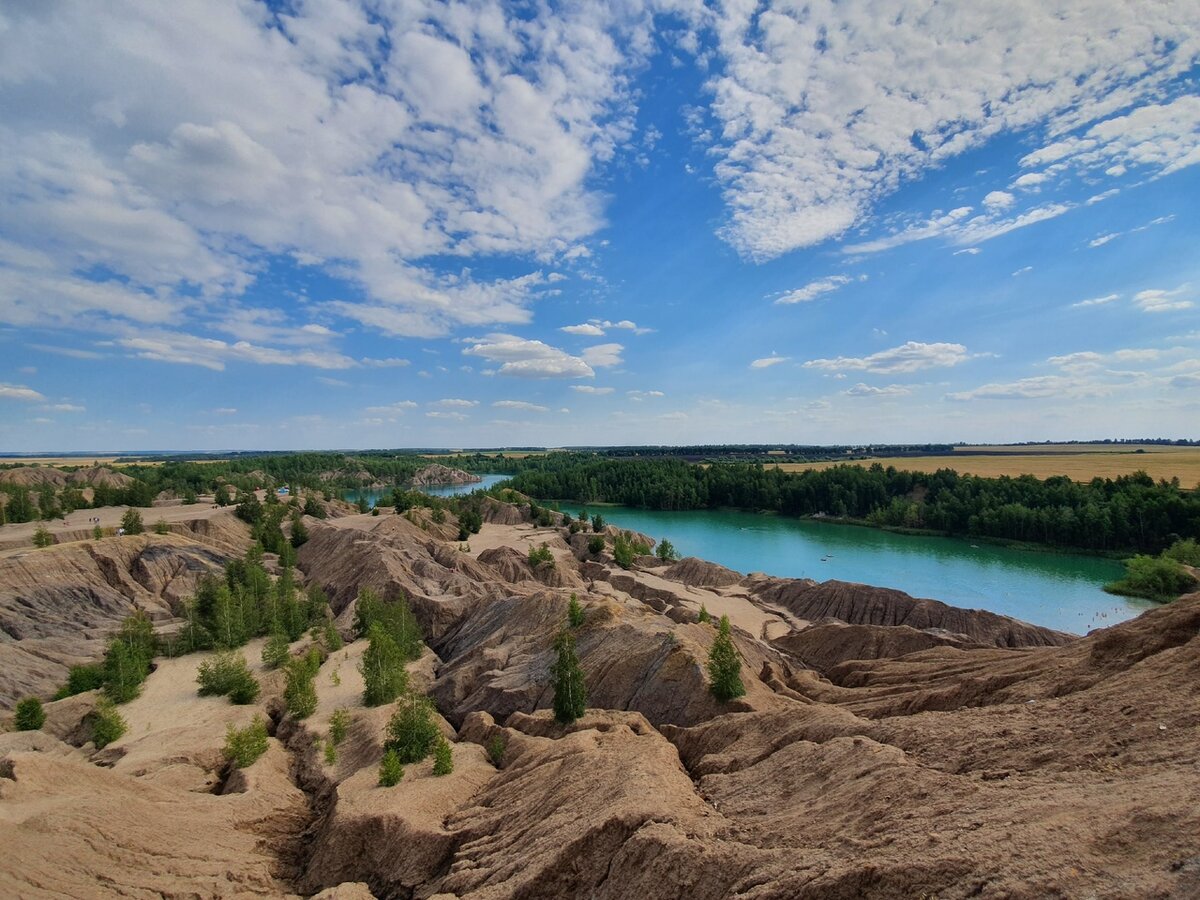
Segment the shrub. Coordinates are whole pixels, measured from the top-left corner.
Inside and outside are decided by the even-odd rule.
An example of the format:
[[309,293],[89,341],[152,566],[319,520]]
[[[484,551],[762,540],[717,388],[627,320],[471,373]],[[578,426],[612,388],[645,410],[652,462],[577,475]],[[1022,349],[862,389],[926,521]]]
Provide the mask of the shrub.
[[343,648],[344,643],[339,630],[331,620],[325,626],[322,633],[322,642],[331,654]]
[[655,552],[659,560],[666,562],[673,561],[678,559],[679,555],[672,543],[664,537],[658,545]]
[[227,727],[224,751],[225,758],[238,768],[247,768],[268,750],[268,734],[265,722],[261,716],[256,715],[250,724],[239,730],[231,724]]
[[434,764],[432,772],[434,776],[442,776],[450,774],[453,770],[453,762],[452,749],[449,743],[443,735],[435,744],[433,752],[434,758]]
[[165,535],[169,533],[169,526],[164,519],[159,519],[153,527],[156,534],[161,535]]
[[17,731],[27,731],[38,730],[44,725],[46,717],[41,701],[35,697],[27,697],[18,702],[15,709],[14,725]]
[[605,525],[605,521],[601,515],[597,514],[592,517],[592,525],[593,531],[598,533],[604,530]]
[[737,650],[732,641],[730,623],[727,615],[723,615],[720,620],[718,633],[709,652],[708,669],[710,680],[710,690],[720,701],[727,701],[745,694],[745,688],[740,678],[741,660]]
[[379,785],[385,787],[392,787],[399,783],[403,777],[404,771],[399,754],[394,749],[389,749],[384,752],[379,771]]
[[586,703],[586,689],[583,674],[575,648],[575,639],[569,631],[562,631],[555,641],[556,660],[551,669],[554,682],[553,708],[556,720],[564,724],[569,724],[584,714]]
[[571,628],[578,628],[583,625],[585,618],[584,610],[579,602],[576,593],[570,594],[570,600],[568,608],[568,621]]
[[92,717],[92,741],[97,749],[102,749],[122,736],[127,731],[127,724],[114,705],[110,700],[104,699],[98,703]]
[[594,556],[598,555],[605,550],[605,541],[604,537],[600,535],[596,535],[589,539],[587,547],[589,553]]
[[309,537],[308,530],[299,514],[292,518],[291,539],[291,544],[293,548],[298,548],[308,541]]
[[149,661],[137,653],[121,640],[115,639],[109,643],[104,662],[105,690],[111,700],[118,704],[128,702],[138,696],[142,684],[149,672]]
[[347,711],[343,709],[336,709],[332,715],[329,722],[330,738],[334,745],[341,743],[347,735],[350,720]]
[[55,540],[49,531],[43,526],[38,526],[34,533],[32,540],[35,547],[40,548],[45,548],[54,544]]
[[271,669],[279,668],[286,664],[290,656],[288,639],[286,635],[280,632],[273,632],[263,647],[261,658],[264,665]]
[[334,743],[331,739],[327,739],[324,745],[324,760],[326,765],[332,766],[336,764],[337,758],[337,751]]
[[1116,594],[1139,597],[1160,601],[1168,601],[1193,589],[1198,582],[1173,558],[1138,555],[1125,561],[1126,573],[1124,578],[1104,586],[1104,590]]
[[355,630],[359,637],[369,636],[371,624],[380,624],[395,641],[406,661],[419,659],[423,650],[421,629],[415,618],[405,596],[401,594],[391,601],[382,601],[371,589],[363,589],[356,603]]
[[122,518],[120,524],[126,535],[136,535],[144,532],[144,526],[142,518],[137,509],[131,507],[127,509]]
[[200,664],[197,677],[200,696],[228,696],[234,704],[243,705],[255,702],[261,689],[250,671],[246,661],[240,653],[218,653],[215,657]]
[[711,615],[704,604],[702,602],[698,617],[698,622],[706,624],[711,623]]
[[632,566],[635,555],[635,550],[633,544],[623,535],[619,535],[614,542],[613,553],[614,561],[623,569],[628,569]]
[[288,711],[294,718],[301,719],[308,717],[315,711],[318,701],[314,680],[321,663],[320,653],[316,648],[312,648],[305,656],[290,658],[285,667],[285,685],[284,698]]
[[324,507],[314,495],[311,494],[306,497],[303,509],[305,515],[320,519],[326,519],[326,512]]
[[103,687],[105,674],[103,667],[99,665],[78,665],[70,667],[67,683],[53,696],[56,700]]
[[497,767],[501,765],[506,748],[506,743],[498,733],[492,737],[487,744],[486,750],[490,761]]
[[554,567],[554,558],[552,553],[545,542],[538,548],[530,548],[528,556],[528,561],[531,568],[536,569],[543,567]]
[[1167,550],[1163,551],[1162,556],[1180,563],[1195,567],[1200,567],[1200,544],[1194,539],[1190,539],[1176,541]]
[[93,539],[98,540],[102,539],[104,536],[104,532],[102,528],[98,523],[93,528]]
[[432,702],[426,696],[407,691],[400,699],[395,712],[388,723],[385,748],[396,751],[402,763],[416,763],[428,756],[441,733],[435,720]]
[[363,703],[367,706],[380,706],[394,701],[407,687],[407,675],[404,658],[397,644],[380,623],[376,622],[370,626],[370,643],[363,656],[361,667],[364,683]]

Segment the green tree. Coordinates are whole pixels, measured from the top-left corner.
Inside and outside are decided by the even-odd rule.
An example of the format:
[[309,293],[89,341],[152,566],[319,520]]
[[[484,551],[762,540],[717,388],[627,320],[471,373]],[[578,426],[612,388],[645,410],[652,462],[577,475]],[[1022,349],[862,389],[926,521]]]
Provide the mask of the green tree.
[[602,532],[605,526],[605,521],[600,514],[597,514],[592,517],[592,527],[594,532]]
[[153,527],[155,533],[159,535],[166,535],[170,531],[168,523],[164,519],[159,519]]
[[43,526],[39,525],[35,531],[32,540],[35,547],[40,548],[45,548],[54,544],[55,540],[49,531]]
[[401,763],[416,763],[428,756],[441,733],[435,720],[432,702],[424,695],[409,691],[400,696],[396,709],[388,723],[385,748],[397,752]]
[[336,745],[341,743],[347,735],[350,722],[350,717],[346,710],[340,708],[335,710],[331,716],[329,724],[329,734],[331,742]]
[[291,539],[291,543],[294,548],[298,548],[308,541],[309,537],[308,530],[299,514],[292,518]]
[[499,734],[495,734],[489,741],[486,747],[488,757],[491,762],[497,767],[501,766],[506,748],[506,744],[503,738]]
[[122,736],[127,730],[127,724],[112,702],[107,699],[102,699],[97,705],[91,716],[92,720],[92,741],[96,749],[102,749]]
[[434,763],[432,774],[439,777],[453,773],[453,763],[452,748],[443,734],[435,744],[433,753],[434,757]]
[[554,564],[554,558],[552,553],[545,542],[540,547],[536,548],[531,547],[528,554],[528,562],[531,568],[536,569],[544,567],[553,568]]
[[214,496],[214,502],[219,506],[224,507],[229,505],[232,501],[229,485],[222,484],[217,487]]
[[93,539],[98,540],[102,539],[104,535],[102,527],[97,523],[93,528]]
[[576,594],[572,591],[568,607],[568,620],[570,627],[576,629],[582,626],[585,620],[585,614]]
[[265,722],[260,715],[255,715],[251,723],[242,729],[237,729],[231,724],[227,726],[226,739],[223,751],[226,760],[238,768],[246,769],[268,750],[268,733]]
[[260,687],[249,670],[246,660],[240,653],[227,652],[217,654],[211,659],[203,661],[198,668],[197,679],[200,696],[228,696],[233,704],[244,705],[254,702],[260,693]]
[[727,701],[745,694],[745,688],[740,678],[741,660],[731,636],[731,626],[727,615],[723,615],[720,620],[718,631],[710,650],[707,667],[710,679],[710,690],[720,701]]
[[678,560],[679,556],[673,544],[668,539],[663,538],[656,548],[656,556],[662,561],[666,562]]
[[622,534],[617,536],[614,542],[613,551],[613,557],[615,562],[623,569],[628,569],[632,566],[635,556],[635,552],[633,544]]
[[564,724],[569,724],[584,714],[586,706],[586,687],[580,662],[576,653],[575,640],[570,631],[563,630],[557,637],[555,643],[556,659],[551,669],[554,685],[553,708],[556,720]]
[[702,603],[698,616],[698,622],[701,623],[707,624],[711,622],[711,615],[704,604]]
[[116,703],[125,703],[137,697],[149,670],[148,661],[134,651],[125,643],[119,640],[112,640],[109,645],[104,659],[105,681],[105,690],[109,698]]
[[363,656],[361,667],[364,683],[363,703],[367,706],[378,706],[393,702],[407,687],[407,675],[404,656],[395,641],[379,622],[371,624],[369,635],[369,645]]
[[1172,600],[1182,594],[1192,590],[1197,586],[1197,580],[1185,570],[1181,564],[1166,556],[1156,557],[1145,555],[1137,555],[1125,561],[1126,572],[1123,579],[1104,585],[1104,590],[1119,595],[1140,597],[1162,602]]
[[326,519],[326,512],[324,507],[314,494],[308,494],[305,500],[303,510],[305,515],[320,519]]
[[144,526],[142,518],[138,510],[131,507],[123,514],[119,527],[123,528],[126,535],[136,535],[144,532]]
[[379,785],[385,787],[393,787],[402,780],[404,773],[402,762],[397,751],[393,749],[387,749],[382,759],[379,772]]
[[99,665],[73,665],[69,670],[67,683],[61,687],[54,697],[55,700],[61,699],[91,690],[97,690],[103,687],[105,676],[104,666]]
[[288,637],[281,632],[273,632],[264,645],[261,656],[263,664],[270,669],[276,669],[285,665],[290,657]]
[[315,687],[315,676],[320,667],[321,659],[319,651],[313,648],[305,656],[291,658],[285,666],[285,683],[284,700],[289,713],[296,719],[305,719],[316,710],[318,699]]
[[15,708],[14,725],[17,731],[29,731],[41,729],[45,722],[46,716],[40,699],[33,697],[27,697],[18,702]]
[[588,551],[591,555],[596,556],[605,550],[605,540],[603,536],[599,535],[595,535],[589,539],[587,547]]

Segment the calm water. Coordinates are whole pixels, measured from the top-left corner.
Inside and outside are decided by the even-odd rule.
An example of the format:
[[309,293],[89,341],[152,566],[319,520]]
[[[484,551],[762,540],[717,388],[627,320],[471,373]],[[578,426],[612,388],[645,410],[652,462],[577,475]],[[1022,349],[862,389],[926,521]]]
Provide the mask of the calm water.
[[[600,513],[608,523],[642,532],[655,539],[669,538],[682,556],[697,556],[743,572],[759,571],[778,576],[835,579],[896,588],[915,596],[937,599],[957,606],[986,609],[1040,625],[1080,634],[1132,618],[1154,604],[1105,594],[1100,587],[1124,571],[1117,561],[1093,557],[1025,551],[950,538],[899,535],[876,529],[730,511],[652,511],[623,507],[591,507],[590,513]],[[579,505],[564,503],[561,507],[577,515]]]
[[[492,474],[480,475],[482,481],[464,485],[449,485],[433,486],[422,488],[422,492],[434,496],[450,496],[470,493],[476,490],[488,488],[511,476]],[[365,497],[369,505],[373,507],[380,499],[391,494],[392,490],[388,488],[383,490],[372,490],[350,491],[345,494],[345,499],[356,504],[360,497]]]

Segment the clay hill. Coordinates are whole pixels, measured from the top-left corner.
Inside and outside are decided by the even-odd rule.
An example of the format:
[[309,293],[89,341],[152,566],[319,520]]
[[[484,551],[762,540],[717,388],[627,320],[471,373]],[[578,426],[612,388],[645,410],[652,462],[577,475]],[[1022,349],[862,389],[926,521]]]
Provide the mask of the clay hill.
[[462,485],[476,483],[482,481],[480,477],[467,472],[440,464],[432,464],[423,468],[414,474],[410,483],[415,486]]
[[[195,672],[208,653],[158,660],[139,697],[121,707],[129,731],[101,751],[88,742],[93,693],[49,703],[43,730],[0,734],[0,893],[6,896],[286,896],[434,898],[987,898],[1200,897],[1200,593],[1183,598],[1083,639],[874,587],[747,576],[695,559],[665,565],[646,557],[625,571],[562,528],[531,525],[527,508],[488,501],[483,531],[460,544],[453,515],[438,523],[426,510],[313,520],[297,563],[303,580],[324,586],[347,646],[326,656],[316,677],[317,710],[300,722],[285,712],[281,674],[262,670],[259,640],[244,650],[264,692],[250,707],[196,694]],[[48,698],[65,662],[94,655],[100,638],[136,606],[173,628],[194,578],[234,555],[230,547],[175,533],[0,553],[0,702],[34,691]],[[409,667],[411,682],[434,699],[452,749],[453,773],[435,777],[431,760],[409,765],[395,788],[377,785],[388,707],[361,706],[363,640],[352,640],[357,596],[366,587],[386,598],[408,596],[429,648]],[[576,638],[588,690],[588,711],[568,727],[550,715],[552,641],[564,624],[572,592],[585,610]],[[705,663],[716,630],[699,619],[700,608],[731,618],[747,695],[722,704],[709,691]],[[268,751],[246,770],[231,770],[220,753],[227,725],[244,726],[256,712],[269,721]],[[320,752],[335,708],[350,710],[350,726],[333,762]],[[545,543],[554,562],[530,565],[529,550]]]
[[13,485],[34,488],[47,484],[57,488],[72,486],[81,488],[103,486],[120,488],[128,485],[134,481],[131,477],[104,466],[96,466],[77,469],[69,472],[57,468],[45,466],[27,466],[0,470],[0,482],[5,482]]

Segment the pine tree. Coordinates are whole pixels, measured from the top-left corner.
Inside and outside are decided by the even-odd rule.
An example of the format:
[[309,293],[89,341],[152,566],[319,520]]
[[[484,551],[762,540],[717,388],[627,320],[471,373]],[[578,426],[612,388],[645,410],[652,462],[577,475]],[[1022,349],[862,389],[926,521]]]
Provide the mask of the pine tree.
[[570,594],[570,600],[568,608],[568,620],[570,627],[576,629],[582,626],[585,620],[585,613],[575,593]]
[[363,703],[367,706],[380,706],[394,701],[407,687],[407,675],[402,654],[396,643],[380,623],[375,623],[370,628],[369,635],[370,643],[363,656],[361,667],[364,683]]
[[137,509],[133,508],[127,509],[122,518],[120,527],[123,528],[126,535],[135,535],[143,533],[144,529],[143,519]]
[[43,526],[38,526],[34,533],[32,540],[35,547],[40,548],[45,548],[54,544],[55,540],[49,531]]
[[555,642],[557,657],[551,669],[554,680],[554,694],[553,707],[556,720],[564,724],[569,724],[584,714],[586,706],[586,689],[583,674],[575,648],[575,639],[569,630],[560,633]]
[[404,772],[400,757],[396,750],[388,749],[385,753],[381,762],[379,773],[379,785],[385,787],[392,787],[399,783],[403,777]]
[[706,624],[711,623],[711,615],[704,604],[702,603],[698,616],[698,622]]
[[727,614],[720,618],[718,633],[714,640],[709,654],[708,665],[711,692],[721,701],[727,701],[745,694],[745,688],[740,677],[741,659],[731,637],[730,624]]
[[432,772],[433,776],[442,776],[450,774],[453,770],[453,762],[452,749],[449,743],[443,735],[435,744],[433,753],[434,757],[434,764]]

